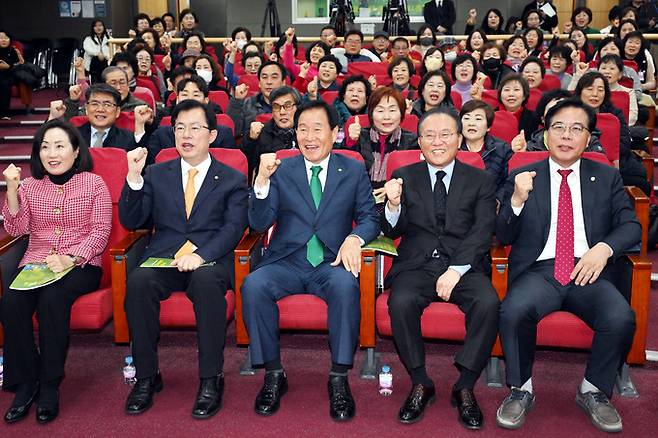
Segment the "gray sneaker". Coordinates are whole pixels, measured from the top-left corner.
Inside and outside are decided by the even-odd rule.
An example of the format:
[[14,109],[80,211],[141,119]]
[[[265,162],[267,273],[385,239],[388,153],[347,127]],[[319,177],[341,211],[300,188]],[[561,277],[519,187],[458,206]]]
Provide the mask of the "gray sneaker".
[[533,406],[535,398],[533,394],[524,390],[514,388],[508,396],[503,401],[497,411],[496,418],[497,424],[501,427],[511,429],[516,429],[520,427],[524,424],[526,414]]
[[592,422],[597,428],[605,432],[622,432],[622,421],[620,416],[615,408],[610,402],[607,396],[601,392],[588,392],[583,394],[578,389],[576,399],[576,403],[589,415]]

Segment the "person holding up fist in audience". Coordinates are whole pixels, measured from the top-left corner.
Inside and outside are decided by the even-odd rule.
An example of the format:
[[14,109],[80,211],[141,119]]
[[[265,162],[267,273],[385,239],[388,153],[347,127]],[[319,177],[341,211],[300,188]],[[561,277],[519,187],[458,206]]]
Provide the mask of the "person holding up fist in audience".
[[[26,417],[33,403],[37,403],[36,420],[42,424],[54,420],[59,414],[59,386],[64,377],[65,362],[69,340],[70,309],[77,298],[98,288],[102,274],[102,254],[108,242],[112,219],[112,204],[108,188],[101,177],[92,173],[93,162],[85,141],[74,126],[63,120],[51,120],[42,125],[35,134],[30,161],[31,177],[21,180],[21,168],[11,164],[3,172],[7,187],[7,197],[2,211],[5,230],[12,236],[29,235],[28,247],[19,264],[21,269],[28,264],[44,264],[54,273],[71,270],[56,282],[30,290],[17,290],[9,288],[3,292],[0,303],[1,318],[4,331],[4,378],[3,389],[15,392],[14,400],[4,416],[5,423],[14,423]],[[34,345],[32,317],[36,311],[39,321],[39,348]],[[19,272],[6,274],[15,276]]]
[[253,96],[247,97],[249,89],[248,85],[244,84],[238,85],[235,89],[234,94],[234,98],[230,100],[226,113],[234,120],[236,135],[241,135],[245,136],[250,135],[251,129],[251,124],[256,121],[257,115],[265,113],[271,113],[272,109],[271,107],[270,94],[274,89],[281,87],[284,83],[286,72],[285,68],[280,64],[271,60],[261,65],[258,71],[259,87],[259,92]]
[[426,406],[434,401],[436,396],[435,386],[426,369],[424,343],[421,331],[421,314],[433,302],[449,302],[457,305],[466,314],[466,335],[463,347],[453,360],[459,376],[452,388],[451,401],[457,409],[459,422],[468,429],[482,429],[483,416],[473,392],[475,384],[487,363],[497,334],[499,300],[487,274],[489,268],[488,255],[495,223],[496,206],[494,178],[486,172],[462,163],[455,158],[463,137],[461,123],[454,111],[439,109],[425,113],[419,123],[419,144],[424,160],[395,170],[391,179],[384,185],[387,202],[379,218],[384,235],[393,239],[401,238],[396,258],[385,280],[385,287],[391,289],[388,306],[393,336],[399,356],[411,378],[411,389],[398,414],[398,420],[405,425],[421,421]]
[[532,111],[528,110],[525,106],[530,94],[528,82],[519,74],[510,74],[501,81],[498,87],[498,95],[499,107],[513,114],[518,122],[519,132],[523,134],[520,138],[525,138],[524,142],[516,144],[512,141],[512,147],[514,151],[525,150],[525,142],[530,139],[537,128],[538,123]]
[[[417,136],[413,133],[402,129],[400,125],[406,113],[406,103],[402,95],[397,91],[388,87],[382,87],[373,92],[368,103],[368,118],[370,122],[370,127],[361,127],[360,116],[356,116],[353,123],[349,125],[345,140],[344,147],[358,151],[363,157],[374,189],[381,189],[386,181],[386,165],[389,154],[395,150],[418,149]],[[378,190],[379,198],[383,195],[384,191]]]
[[[144,131],[133,133],[115,126],[116,119],[120,116],[120,108],[121,96],[114,88],[106,84],[97,84],[89,87],[85,93],[86,102],[85,106],[88,121],[78,128],[84,140],[92,147],[113,147],[122,148],[128,151],[146,142]],[[66,112],[66,105],[60,100],[50,102],[49,120],[63,118]],[[136,128],[138,122],[136,119]]]
[[512,389],[497,410],[497,424],[503,428],[516,429],[522,426],[535,401],[532,373],[538,323],[546,316],[558,310],[571,312],[583,320],[594,332],[590,355],[584,377],[577,390],[576,404],[583,409],[597,428],[607,432],[622,431],[621,417],[610,401],[617,373],[631,346],[635,330],[635,315],[625,297],[613,284],[610,263],[616,257],[640,243],[642,230],[626,193],[618,169],[581,157],[597,122],[594,111],[578,99],[566,99],[553,106],[545,116],[549,158],[515,170],[507,180],[504,199],[497,217],[495,235],[502,245],[512,245],[509,257],[509,288],[500,309],[500,335],[505,358],[507,385]]
[[223,357],[226,323],[226,290],[233,288],[233,252],[247,225],[247,192],[246,177],[238,171],[219,162],[210,155],[208,149],[217,134],[215,115],[206,105],[190,98],[177,105],[172,116],[177,148],[181,158],[149,166],[144,173],[147,154],[146,148],[137,148],[128,154],[128,173],[119,204],[119,218],[125,227],[132,230],[152,224],[155,230],[144,256],[170,258],[172,269],[136,268],[128,275],[125,302],[126,314],[132,340],[132,353],[137,371],[137,381],[125,402],[125,412],[130,415],[141,414],[152,406],[154,393],[162,390],[163,382],[158,366],[157,347],[159,332],[159,302],[168,298],[173,291],[184,290],[193,303],[196,321],[199,357],[199,387],[191,415],[198,419],[208,418],[217,413],[221,406],[224,384]]
[[275,153],[262,155],[257,176],[249,200],[249,224],[251,229],[264,232],[277,223],[267,251],[255,270],[247,276],[242,286],[243,313],[250,340],[250,363],[265,366],[264,383],[255,400],[254,407],[257,414],[267,416],[275,414],[288,387],[287,377],[282,364],[279,350],[277,301],[291,294],[302,293],[314,294],[326,302],[328,307],[327,320],[331,353],[331,370],[327,381],[330,417],[336,421],[349,421],[355,414],[355,402],[348,383],[348,370],[352,367],[354,353],[358,342],[360,314],[358,277],[361,270],[361,247],[378,236],[380,229],[369,181],[364,166],[355,160],[331,152],[338,132],[336,111],[322,99],[304,103],[295,114],[297,141],[301,154],[284,160],[277,159]]

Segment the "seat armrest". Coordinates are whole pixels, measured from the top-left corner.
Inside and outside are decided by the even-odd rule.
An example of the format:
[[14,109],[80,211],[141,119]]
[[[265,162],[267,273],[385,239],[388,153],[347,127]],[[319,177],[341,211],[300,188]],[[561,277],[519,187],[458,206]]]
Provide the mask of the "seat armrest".
[[643,165],[647,173],[647,180],[650,184],[654,184],[653,183],[654,158],[645,151],[641,150],[631,150],[637,157],[641,159]]
[[635,186],[625,186],[625,190],[631,200],[642,229],[641,251],[641,255],[646,256],[647,252],[649,219],[649,199],[642,190]]
[[504,246],[496,243],[490,248],[490,253],[492,261],[491,269],[492,273],[492,282],[500,300],[502,301],[505,297],[507,291],[508,271],[508,257]]
[[251,231],[244,235],[234,251],[235,281],[235,285],[234,289],[236,306],[235,310],[236,330],[236,345],[249,345],[249,338],[244,321],[242,310],[242,306],[241,287],[246,277],[251,271],[252,266],[256,266],[260,258],[263,240],[265,234]]
[[635,314],[636,320],[636,330],[634,336],[632,345],[627,358],[627,363],[640,365],[645,363],[646,359],[646,344],[648,329],[648,322],[651,276],[651,261],[644,256],[640,255],[630,255],[626,257],[632,266],[630,304]]
[[113,302],[113,310],[114,342],[118,344],[126,344],[130,341],[127,321],[125,313],[124,305],[126,290],[127,275],[137,264],[148,242],[149,230],[137,230],[130,233],[110,249],[111,259],[111,279]]
[[375,299],[376,253],[374,249],[361,249],[361,271],[359,276],[360,288],[360,306],[361,310],[360,331],[360,346],[363,348],[375,348]]

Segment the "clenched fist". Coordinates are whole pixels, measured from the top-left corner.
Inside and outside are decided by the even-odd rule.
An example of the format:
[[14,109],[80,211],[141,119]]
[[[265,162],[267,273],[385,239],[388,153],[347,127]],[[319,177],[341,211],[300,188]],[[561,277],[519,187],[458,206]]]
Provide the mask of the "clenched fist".
[[515,184],[514,192],[511,199],[511,203],[513,207],[518,208],[522,206],[527,200],[529,196],[529,194],[533,189],[533,180],[536,175],[536,171],[525,171],[527,172],[522,172],[516,175],[514,180]]
[[66,111],[66,106],[65,106],[63,101],[61,100],[50,101],[50,110],[48,120],[56,119],[59,118],[63,117]]
[[401,197],[403,185],[403,180],[401,177],[396,179],[392,179],[385,183],[384,187],[386,192],[386,196],[388,200],[388,208],[395,213],[398,209],[401,202]]
[[82,94],[82,87],[79,85],[74,85],[69,87],[69,98],[73,101],[78,101],[80,98]]
[[146,160],[148,154],[146,148],[142,147],[139,147],[132,150],[127,153],[128,169],[128,181],[135,183],[139,183],[141,180],[141,173],[144,168]]
[[237,99],[244,99],[247,95],[249,90],[249,86],[246,84],[241,84],[235,87],[234,96]]
[[13,164],[9,164],[9,166],[3,171],[3,175],[6,183],[8,192],[16,192],[20,184],[21,168],[16,166]]
[[255,122],[251,122],[250,127],[249,134],[249,138],[253,140],[257,139],[259,137],[264,125],[262,122],[254,121]]
[[268,182],[270,177],[274,174],[278,167],[281,163],[281,160],[276,158],[276,153],[264,153],[266,154],[261,154],[259,167],[258,174],[255,181],[255,185],[261,187],[265,186]]

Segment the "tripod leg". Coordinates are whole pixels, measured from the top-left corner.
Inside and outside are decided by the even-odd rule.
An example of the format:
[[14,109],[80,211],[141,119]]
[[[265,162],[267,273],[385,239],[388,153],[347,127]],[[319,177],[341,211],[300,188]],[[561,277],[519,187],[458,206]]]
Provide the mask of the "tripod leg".
[[265,32],[266,23],[269,15],[269,3],[266,7],[264,14],[262,23],[261,28],[261,32],[260,36],[263,37]]

